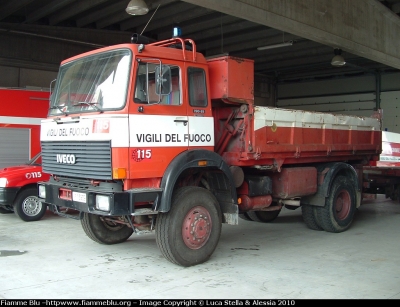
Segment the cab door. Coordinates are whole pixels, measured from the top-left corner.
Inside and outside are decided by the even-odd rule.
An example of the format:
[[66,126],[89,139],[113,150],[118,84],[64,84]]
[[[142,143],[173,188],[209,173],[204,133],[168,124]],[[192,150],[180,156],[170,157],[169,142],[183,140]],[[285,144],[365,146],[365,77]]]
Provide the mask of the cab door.
[[200,148],[214,151],[214,119],[212,115],[212,109],[209,104],[211,103],[209,97],[209,89],[206,81],[208,78],[206,69],[200,65],[196,65],[193,63],[188,63],[186,66],[187,82],[187,101],[188,128],[189,129],[187,138],[188,140],[188,147],[191,149]]
[[[162,177],[166,168],[173,159],[182,152],[188,150],[188,127],[187,104],[184,103],[182,87],[182,68],[179,63],[163,61],[147,60],[143,59],[137,62],[137,72],[134,92],[131,104],[129,117],[130,135],[130,178],[149,178]],[[159,67],[162,67],[160,75]]]

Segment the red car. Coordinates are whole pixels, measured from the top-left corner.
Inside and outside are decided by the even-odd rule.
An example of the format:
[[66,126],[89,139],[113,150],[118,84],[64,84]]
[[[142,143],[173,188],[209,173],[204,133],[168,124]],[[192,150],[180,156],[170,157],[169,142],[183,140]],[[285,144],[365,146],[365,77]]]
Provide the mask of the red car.
[[41,161],[41,152],[25,164],[7,167],[0,170],[0,213],[8,213],[13,212],[24,221],[36,221],[41,219],[47,211],[47,205],[39,201],[37,197],[37,182],[49,180],[50,175],[42,172]]

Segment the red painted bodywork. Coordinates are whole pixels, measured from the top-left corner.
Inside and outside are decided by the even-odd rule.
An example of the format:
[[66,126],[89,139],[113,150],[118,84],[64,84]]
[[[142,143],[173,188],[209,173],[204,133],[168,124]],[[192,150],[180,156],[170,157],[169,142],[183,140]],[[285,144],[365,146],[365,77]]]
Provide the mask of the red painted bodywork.
[[271,176],[273,189],[272,194],[274,197],[286,199],[288,198],[297,197],[308,195],[316,193],[317,189],[317,169],[314,167],[297,167],[293,168],[284,168],[281,172],[272,174]]
[[35,184],[40,181],[46,181],[50,179],[50,175],[42,172],[41,162],[41,158],[39,155],[38,159],[33,158],[31,161],[35,163],[28,162],[20,165],[7,167],[0,170],[0,178],[7,178],[7,188],[12,187],[23,187],[31,184]]
[[[30,129],[30,152],[29,157],[33,157],[40,152],[40,122],[36,124],[33,123],[29,123],[30,118],[46,118],[48,112],[50,95],[49,91],[43,91],[19,89],[14,89],[0,88],[0,117],[16,118],[16,121],[6,122],[0,120],[0,128],[26,128]],[[23,123],[19,122],[17,118],[21,118]]]
[[208,63],[210,78],[210,93],[211,99],[227,99],[233,102],[238,102],[253,101],[254,97],[254,68],[253,70],[254,60],[226,56],[210,59],[209,58]]

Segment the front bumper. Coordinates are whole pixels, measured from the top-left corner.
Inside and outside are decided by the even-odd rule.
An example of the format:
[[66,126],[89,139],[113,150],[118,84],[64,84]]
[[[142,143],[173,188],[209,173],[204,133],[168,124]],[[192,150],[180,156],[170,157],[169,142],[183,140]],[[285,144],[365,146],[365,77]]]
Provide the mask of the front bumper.
[[[109,185],[109,189],[106,189],[107,185],[97,187],[93,186],[89,188],[81,188],[73,184],[69,185],[52,180],[45,182],[40,182],[39,185],[44,186],[46,195],[45,198],[40,198],[42,202],[52,205],[57,207],[53,211],[57,213],[61,207],[94,214],[112,216],[131,215],[135,215],[135,204],[140,203],[151,203],[153,211],[156,211],[162,194],[162,189],[154,188],[138,189],[134,189],[127,191],[114,191],[112,185]],[[110,210],[106,211],[98,210],[95,205],[96,203],[96,195],[108,196],[110,201]],[[77,199],[71,196],[71,199],[60,198],[62,189],[65,195],[65,190],[71,191],[69,195],[74,195],[74,192],[82,194],[86,195],[77,200]],[[85,202],[81,200],[85,198]]]
[[4,205],[13,206],[14,201],[16,197],[16,196],[21,188],[19,187],[7,187],[3,188],[0,188],[0,205]]

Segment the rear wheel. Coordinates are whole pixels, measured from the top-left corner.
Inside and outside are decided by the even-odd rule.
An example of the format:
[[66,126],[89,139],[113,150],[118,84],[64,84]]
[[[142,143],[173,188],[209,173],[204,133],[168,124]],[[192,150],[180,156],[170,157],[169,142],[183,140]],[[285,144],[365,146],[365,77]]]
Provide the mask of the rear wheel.
[[47,205],[41,202],[37,196],[37,188],[29,188],[21,191],[18,195],[15,200],[14,205],[14,211],[17,216],[24,221],[37,221],[41,219],[45,214],[47,209]]
[[323,229],[320,225],[318,218],[317,207],[315,206],[307,205],[303,205],[301,206],[302,210],[302,216],[305,223],[307,227],[313,230],[323,230]]
[[387,191],[386,194],[386,198],[390,197],[391,200],[398,201],[399,199],[400,190],[400,186],[398,185],[393,185],[389,190],[389,194]]
[[173,196],[171,208],[169,212],[158,214],[156,224],[156,240],[157,244],[165,258],[176,264],[187,267],[202,263],[208,260],[214,251],[220,238],[222,222],[220,208],[217,200],[211,192],[203,188],[197,187],[184,187],[177,190]]
[[318,213],[318,220],[321,226],[325,231],[337,233],[347,230],[350,226],[353,220],[354,215],[356,211],[356,202],[355,187],[349,179],[343,176],[338,176],[334,181],[328,198],[326,199],[324,207],[319,207],[317,211]]
[[94,241],[101,244],[106,244],[110,245],[124,242],[132,235],[133,229],[124,224],[114,222],[106,219],[102,216],[88,213],[84,213],[81,222],[82,227],[87,236]]
[[276,210],[272,211],[251,211],[247,212],[248,217],[253,221],[265,223],[271,222],[275,220],[278,216],[281,210]]

